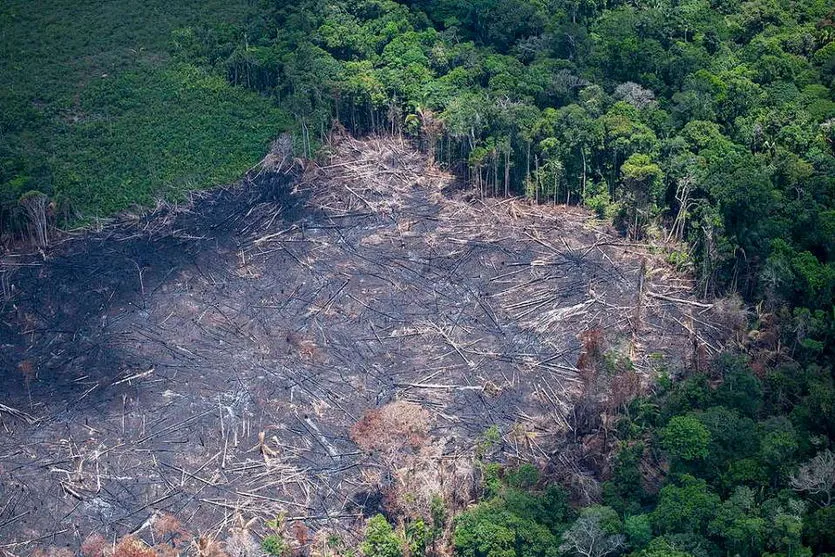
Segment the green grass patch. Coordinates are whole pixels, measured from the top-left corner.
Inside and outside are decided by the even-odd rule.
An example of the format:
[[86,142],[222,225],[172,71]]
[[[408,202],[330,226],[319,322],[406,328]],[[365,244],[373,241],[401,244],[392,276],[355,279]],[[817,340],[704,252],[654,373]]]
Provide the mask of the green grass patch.
[[162,196],[170,198],[189,190],[235,181],[262,156],[268,142],[289,124],[282,113],[263,98],[227,84],[223,78],[207,74],[192,66],[183,64],[161,70],[147,69],[123,74],[118,78],[103,80],[86,90],[81,102],[84,117],[79,123],[67,126],[54,140],[58,152],[72,155],[56,157],[52,166],[55,178],[54,194],[71,201],[74,209],[85,215],[108,214],[125,208],[134,203],[147,204]]
[[88,2],[52,1],[35,7],[29,1],[9,0],[0,6],[0,105],[0,229],[13,225],[17,198],[24,192],[36,188],[66,203],[76,217],[104,216],[137,204],[149,204],[159,197],[175,197],[185,191],[232,182],[262,157],[270,140],[289,126],[289,121],[271,100],[228,84],[223,78],[172,59],[168,53],[173,29],[198,25],[215,30],[216,34],[245,40],[246,23],[255,5],[245,0],[161,1],[132,2],[127,0]]

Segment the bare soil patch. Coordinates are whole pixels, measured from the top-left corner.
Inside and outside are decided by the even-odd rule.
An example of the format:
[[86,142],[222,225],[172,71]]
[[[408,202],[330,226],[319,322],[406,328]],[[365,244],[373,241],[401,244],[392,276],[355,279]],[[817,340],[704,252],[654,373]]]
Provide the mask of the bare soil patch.
[[[691,281],[670,269],[651,246],[634,245],[605,231],[588,213],[575,208],[532,206],[519,200],[473,199],[455,188],[451,177],[427,166],[423,156],[389,139],[343,140],[333,146],[333,157],[298,176],[261,171],[246,184],[206,194],[184,207],[163,207],[147,216],[64,241],[46,256],[3,256],[0,330],[0,546],[20,551],[35,544],[78,544],[91,530],[110,536],[139,531],[156,512],[169,512],[196,529],[216,532],[236,516],[272,518],[281,511],[316,528],[350,521],[376,509],[388,459],[369,435],[399,423],[397,413],[367,416],[366,412],[397,400],[424,423],[401,440],[423,459],[458,476],[486,428],[496,424],[504,435],[500,450],[513,457],[548,460],[569,426],[572,396],[583,386],[582,340],[592,331],[633,362],[642,379],[664,366],[673,369],[719,350],[727,332],[715,323],[712,307],[693,298]],[[429,489],[446,489],[424,469],[416,482]]]

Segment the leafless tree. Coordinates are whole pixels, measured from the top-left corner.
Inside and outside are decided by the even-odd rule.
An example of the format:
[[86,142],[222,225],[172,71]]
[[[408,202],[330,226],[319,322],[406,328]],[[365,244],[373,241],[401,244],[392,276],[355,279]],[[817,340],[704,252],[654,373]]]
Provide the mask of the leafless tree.
[[833,492],[835,488],[835,453],[825,450],[814,457],[809,461],[801,465],[798,471],[791,479],[791,486],[797,491],[802,491],[814,496],[822,496],[823,500],[821,504],[826,507],[831,506]]
[[685,235],[686,229],[687,218],[695,204],[690,198],[691,192],[695,183],[695,178],[691,173],[678,180],[675,197],[679,205],[679,209],[672,226],[667,239],[668,242],[673,240],[682,241]]
[[634,82],[626,82],[617,86],[614,92],[614,97],[625,101],[639,109],[642,109],[655,103],[655,96],[653,91],[645,88]]
[[38,191],[31,191],[24,194],[20,199],[19,203],[24,209],[29,220],[31,237],[36,246],[40,248],[45,248],[48,244],[48,222],[47,217],[48,197],[44,194]]
[[566,95],[589,84],[587,80],[575,75],[569,70],[563,69],[553,75],[551,82],[551,88],[553,92],[562,95]]
[[586,510],[563,535],[563,542],[559,548],[561,552],[568,552],[585,557],[603,557],[613,553],[625,546],[625,536],[621,534],[614,534],[607,532],[603,523],[605,511],[612,509],[593,507]]
[[436,147],[436,143],[444,128],[443,123],[431,109],[422,107],[418,107],[416,111],[421,123],[421,129],[426,150],[430,164],[435,162]]

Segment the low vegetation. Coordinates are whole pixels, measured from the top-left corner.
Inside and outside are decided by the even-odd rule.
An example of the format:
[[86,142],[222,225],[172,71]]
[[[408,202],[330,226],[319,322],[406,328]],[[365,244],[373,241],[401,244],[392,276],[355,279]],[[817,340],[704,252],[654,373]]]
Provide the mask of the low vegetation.
[[206,25],[227,36],[236,38],[253,9],[247,2],[155,2],[139,4],[124,1],[68,3],[34,11],[29,3],[14,0],[0,6],[0,69],[5,81],[0,94],[0,235],[25,228],[26,216],[18,202],[34,191],[50,197],[48,211],[49,225],[70,225],[95,217],[106,217],[136,205],[150,206],[159,198],[177,199],[190,190],[233,182],[262,157],[270,140],[289,124],[283,112],[262,96],[230,85],[226,80],[172,54],[171,32],[188,24]]

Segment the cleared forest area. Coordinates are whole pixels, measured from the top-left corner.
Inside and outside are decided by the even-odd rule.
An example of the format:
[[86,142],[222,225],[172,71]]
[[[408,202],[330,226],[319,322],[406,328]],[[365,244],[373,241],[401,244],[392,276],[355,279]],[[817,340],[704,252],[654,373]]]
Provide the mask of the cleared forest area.
[[[392,139],[335,137],[324,160],[301,169],[279,146],[240,185],[195,196],[188,205],[165,207],[96,232],[67,237],[47,255],[4,255],[0,366],[19,371],[0,375],[0,471],[0,548],[21,549],[32,543],[75,543],[93,530],[110,537],[140,530],[162,510],[203,531],[216,532],[232,524],[238,514],[268,520],[281,511],[315,529],[350,526],[354,519],[376,512],[409,477],[411,497],[400,505],[423,505],[439,491],[466,505],[473,485],[471,464],[487,429],[499,426],[499,458],[559,463],[563,480],[581,487],[587,472],[582,447],[566,450],[567,440],[577,441],[589,419],[600,427],[600,413],[618,409],[617,397],[665,370],[697,367],[720,350],[732,331],[734,312],[695,300],[692,280],[673,271],[656,245],[631,243],[608,231],[582,209],[533,205],[517,199],[479,199],[428,163],[425,156]],[[388,427],[384,410],[391,404],[412,435],[386,442],[374,428]],[[595,402],[588,419],[578,416],[579,400]]]

